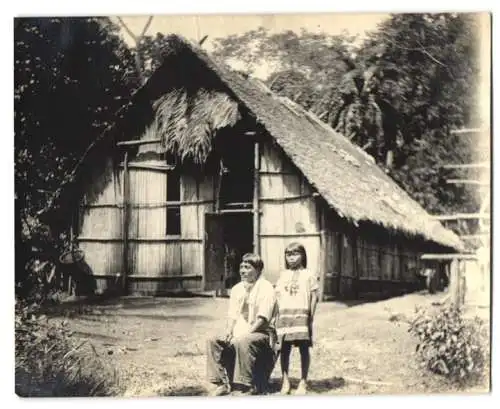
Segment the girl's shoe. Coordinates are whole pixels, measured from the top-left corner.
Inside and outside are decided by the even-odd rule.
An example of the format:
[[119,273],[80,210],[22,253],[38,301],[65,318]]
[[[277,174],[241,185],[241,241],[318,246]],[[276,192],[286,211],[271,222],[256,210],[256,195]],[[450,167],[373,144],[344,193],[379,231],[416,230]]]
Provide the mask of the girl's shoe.
[[289,394],[291,389],[289,381],[287,380],[288,381],[283,381],[282,387],[280,393],[280,394],[285,395]]
[[301,380],[295,392],[296,395],[306,395],[307,393],[307,382],[303,380]]

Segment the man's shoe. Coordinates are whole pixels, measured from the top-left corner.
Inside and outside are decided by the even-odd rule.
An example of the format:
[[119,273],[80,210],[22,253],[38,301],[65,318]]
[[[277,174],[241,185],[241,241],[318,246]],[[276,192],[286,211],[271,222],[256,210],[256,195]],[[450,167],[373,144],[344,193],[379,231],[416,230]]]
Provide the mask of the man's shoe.
[[220,385],[219,385],[211,392],[209,396],[224,396],[230,394],[231,390],[230,386],[227,384],[222,384]]
[[235,390],[231,395],[234,396],[247,396],[256,395],[257,393],[256,389],[252,386],[238,386]]

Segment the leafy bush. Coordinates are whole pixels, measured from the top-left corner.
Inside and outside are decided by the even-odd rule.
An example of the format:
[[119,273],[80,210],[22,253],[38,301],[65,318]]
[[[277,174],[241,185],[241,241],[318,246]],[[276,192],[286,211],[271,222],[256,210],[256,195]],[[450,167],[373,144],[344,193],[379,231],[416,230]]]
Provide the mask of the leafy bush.
[[451,306],[444,306],[433,312],[423,310],[417,311],[417,316],[410,324],[409,332],[418,337],[417,352],[422,360],[422,364],[435,373],[445,376],[452,381],[462,386],[479,382],[484,375],[488,360],[489,342],[487,327],[483,321],[477,317],[472,320],[465,319],[462,310]]
[[22,397],[35,396],[109,396],[118,394],[117,377],[113,370],[102,360],[97,355],[92,345],[86,342],[77,342],[73,337],[66,323],[52,323],[44,316],[39,314],[37,306],[16,303],[15,332],[15,393]]

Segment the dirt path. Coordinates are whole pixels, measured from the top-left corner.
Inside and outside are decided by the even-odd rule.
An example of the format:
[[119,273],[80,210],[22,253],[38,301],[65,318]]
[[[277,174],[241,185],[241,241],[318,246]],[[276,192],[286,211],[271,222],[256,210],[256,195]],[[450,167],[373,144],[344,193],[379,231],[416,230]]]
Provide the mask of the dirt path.
[[[227,299],[199,298],[126,298],[118,301],[84,307],[84,314],[75,314],[68,320],[76,336],[91,341],[100,355],[112,361],[121,379],[126,396],[205,395],[205,340],[224,328]],[[314,327],[315,337],[310,374],[311,393],[332,394],[347,394],[451,392],[451,388],[439,377],[426,375],[418,366],[414,358],[415,342],[407,331],[409,325],[404,321],[414,313],[416,305],[429,305],[442,299],[444,295],[413,294],[389,300],[350,306],[339,303],[323,303],[319,305]],[[292,351],[291,378],[298,379],[300,371],[299,353]],[[279,388],[279,371],[278,364],[272,376],[272,392],[276,393]]]

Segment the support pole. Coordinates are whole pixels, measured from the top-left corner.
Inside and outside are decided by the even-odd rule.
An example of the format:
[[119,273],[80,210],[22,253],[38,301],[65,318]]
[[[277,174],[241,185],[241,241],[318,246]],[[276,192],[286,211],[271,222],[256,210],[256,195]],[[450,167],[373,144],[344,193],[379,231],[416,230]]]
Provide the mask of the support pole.
[[123,254],[122,269],[122,283],[124,295],[128,294],[127,293],[128,256],[128,225],[129,203],[128,197],[129,193],[129,180],[128,157],[128,153],[129,152],[125,151],[123,166],[123,182],[122,189],[123,204],[122,217],[122,227],[123,249],[122,256]]
[[253,204],[253,246],[255,254],[260,254],[260,209],[259,207],[260,203],[259,199],[260,191],[260,147],[259,142],[255,142],[254,147],[254,175]]
[[[326,235],[326,224],[324,211],[325,210],[321,209],[320,226],[320,243],[319,266],[319,275],[320,273],[319,282],[319,295],[318,300],[323,302],[324,298],[325,277],[326,271],[326,263],[327,251],[326,244],[327,240]],[[319,206],[316,207],[319,208]]]

